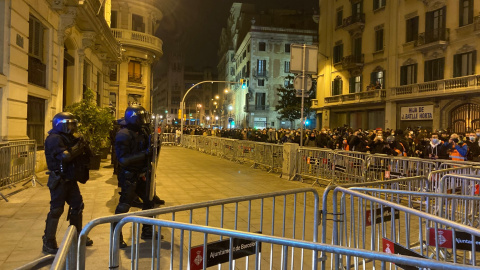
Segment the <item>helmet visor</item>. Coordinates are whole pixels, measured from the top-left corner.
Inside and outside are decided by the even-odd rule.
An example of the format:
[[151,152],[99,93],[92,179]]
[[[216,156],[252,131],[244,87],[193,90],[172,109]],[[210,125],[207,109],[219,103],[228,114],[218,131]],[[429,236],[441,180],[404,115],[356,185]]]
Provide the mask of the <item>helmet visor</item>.
[[136,123],[145,124],[149,124],[151,121],[151,117],[148,111],[147,111],[142,110],[138,112],[138,122]]
[[63,119],[59,121],[59,125],[60,123],[62,126],[63,132],[66,133],[71,134],[76,132],[77,128],[77,120],[75,119]]

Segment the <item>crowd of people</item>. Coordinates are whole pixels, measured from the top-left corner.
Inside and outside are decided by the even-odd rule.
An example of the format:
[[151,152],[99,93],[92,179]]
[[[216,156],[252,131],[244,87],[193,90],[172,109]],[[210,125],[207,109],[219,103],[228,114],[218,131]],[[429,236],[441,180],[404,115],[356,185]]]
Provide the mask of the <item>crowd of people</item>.
[[[447,159],[459,161],[480,161],[480,129],[463,134],[454,133],[447,130],[435,130],[431,132],[420,128],[402,130],[384,129],[379,128],[374,130],[353,129],[348,127],[340,127],[333,129],[323,128],[319,130],[315,129],[311,130],[307,129],[303,134],[302,146],[313,147],[363,152],[374,154],[384,154],[396,156],[403,156],[433,159]],[[234,139],[283,144],[284,143],[301,143],[301,129],[294,130],[281,128],[254,129],[250,128],[240,129],[216,129],[185,127],[182,134],[194,135],[215,136]],[[179,129],[174,127],[168,127],[164,132],[171,133],[181,133]]]

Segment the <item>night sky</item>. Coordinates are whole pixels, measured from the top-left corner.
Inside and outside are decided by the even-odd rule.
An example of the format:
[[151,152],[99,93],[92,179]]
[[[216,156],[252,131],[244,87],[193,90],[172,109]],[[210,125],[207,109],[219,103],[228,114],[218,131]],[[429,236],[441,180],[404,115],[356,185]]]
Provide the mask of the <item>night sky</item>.
[[164,44],[164,56],[156,70],[164,73],[166,64],[167,56],[173,50],[178,47],[185,56],[186,65],[196,68],[211,67],[215,70],[218,62],[217,53],[221,29],[226,26],[229,13],[231,7],[234,2],[253,3],[262,9],[283,8],[292,8],[310,11],[314,9],[318,11],[318,0],[246,0],[242,1],[224,0],[157,0],[161,5],[164,16],[161,22],[160,28],[157,32],[157,36],[163,40]]

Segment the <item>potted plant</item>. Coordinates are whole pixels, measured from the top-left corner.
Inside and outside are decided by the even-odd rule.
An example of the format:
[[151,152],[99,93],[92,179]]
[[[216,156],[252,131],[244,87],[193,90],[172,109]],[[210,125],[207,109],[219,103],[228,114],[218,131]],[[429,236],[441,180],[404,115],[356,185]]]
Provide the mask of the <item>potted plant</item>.
[[73,104],[65,108],[65,110],[70,112],[78,118],[79,122],[78,127],[78,131],[90,145],[91,150],[94,155],[91,159],[91,169],[99,169],[101,159],[100,154],[100,150],[102,147],[108,140],[110,131],[113,127],[112,122],[114,119],[109,108],[102,108],[96,105],[95,94],[89,87],[84,93],[84,98],[79,102]]

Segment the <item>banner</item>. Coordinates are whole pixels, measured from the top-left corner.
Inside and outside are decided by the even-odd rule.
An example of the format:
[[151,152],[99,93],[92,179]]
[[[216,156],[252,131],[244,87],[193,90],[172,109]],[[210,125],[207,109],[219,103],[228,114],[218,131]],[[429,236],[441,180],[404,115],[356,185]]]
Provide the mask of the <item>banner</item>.
[[405,107],[401,107],[401,120],[406,120],[404,121],[413,120],[433,120],[433,105],[428,105],[424,106],[419,106]]

